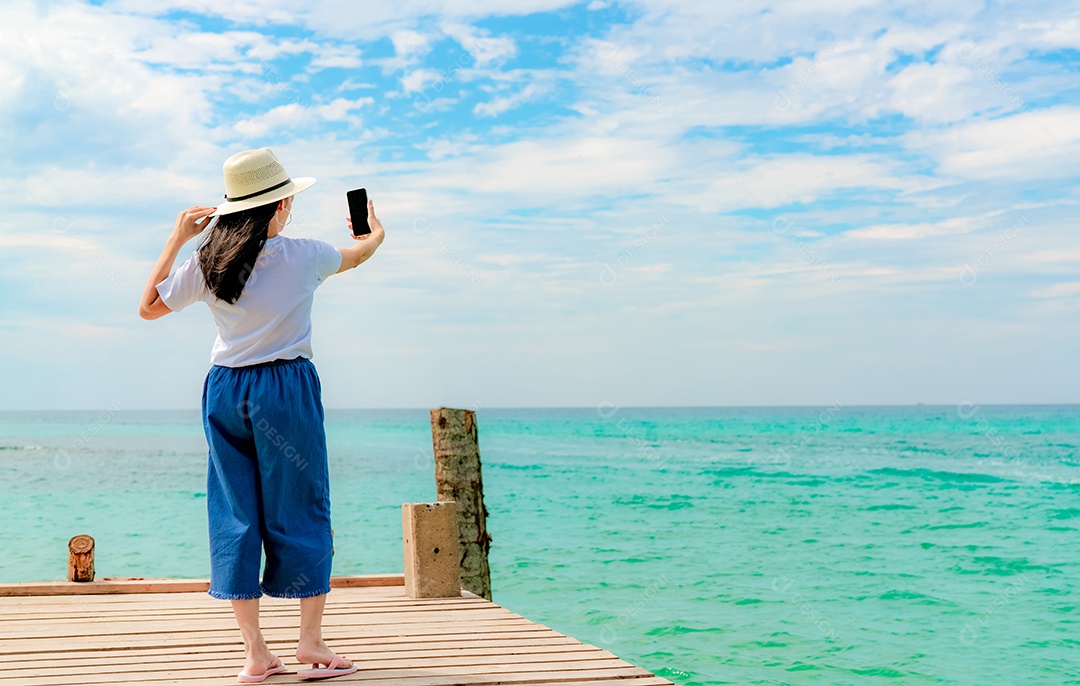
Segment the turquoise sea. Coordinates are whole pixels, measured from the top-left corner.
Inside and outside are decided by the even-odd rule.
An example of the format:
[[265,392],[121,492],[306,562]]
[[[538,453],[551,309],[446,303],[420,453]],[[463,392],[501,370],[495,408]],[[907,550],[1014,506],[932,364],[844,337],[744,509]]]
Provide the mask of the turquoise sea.
[[[964,402],[958,406],[773,408],[648,408],[482,409],[477,412],[490,533],[494,600],[519,614],[612,652],[681,684],[1080,684],[1080,535],[1080,406],[982,406]],[[206,446],[197,412],[143,412],[117,406],[96,412],[0,413],[0,582],[58,579],[66,572],[66,540],[79,532],[96,537],[98,576],[208,576],[205,507]],[[401,572],[400,504],[435,499],[428,410],[328,411],[336,574]]]

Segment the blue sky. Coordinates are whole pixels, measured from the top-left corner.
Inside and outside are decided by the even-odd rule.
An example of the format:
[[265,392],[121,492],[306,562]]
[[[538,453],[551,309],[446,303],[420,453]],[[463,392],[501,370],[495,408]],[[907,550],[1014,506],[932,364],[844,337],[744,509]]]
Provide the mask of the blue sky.
[[0,221],[1,409],[197,408],[215,330],[201,305],[150,323],[137,318],[139,293],[179,210],[221,197],[221,163],[239,150],[269,146],[294,176],[317,176],[318,184],[298,197],[289,233],[346,245],[345,190],[366,185],[387,231],[386,243],[361,269],[330,279],[316,295],[314,347],[327,407],[731,405],[1076,402],[1080,248],[1073,231],[1080,164],[1080,13],[1075,3],[770,2],[751,4],[684,2],[406,2],[390,3],[178,0],[12,1],[0,8],[0,137],[5,215]]

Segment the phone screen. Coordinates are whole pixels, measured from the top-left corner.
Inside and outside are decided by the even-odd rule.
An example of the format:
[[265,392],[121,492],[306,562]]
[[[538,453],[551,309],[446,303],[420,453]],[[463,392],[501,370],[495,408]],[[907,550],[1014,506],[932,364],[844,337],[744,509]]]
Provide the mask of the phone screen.
[[358,236],[371,233],[367,220],[368,211],[367,206],[367,193],[365,188],[347,191],[347,197],[349,209],[349,215],[352,221],[353,235]]

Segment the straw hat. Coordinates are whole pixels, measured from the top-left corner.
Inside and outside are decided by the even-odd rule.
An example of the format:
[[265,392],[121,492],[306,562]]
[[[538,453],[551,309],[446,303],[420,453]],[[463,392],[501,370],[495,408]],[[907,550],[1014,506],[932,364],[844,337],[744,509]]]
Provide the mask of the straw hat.
[[231,156],[223,165],[225,190],[225,202],[219,204],[212,216],[228,214],[275,202],[305,190],[315,183],[317,179],[310,177],[300,177],[291,179],[273,152],[267,147],[256,150],[247,150]]

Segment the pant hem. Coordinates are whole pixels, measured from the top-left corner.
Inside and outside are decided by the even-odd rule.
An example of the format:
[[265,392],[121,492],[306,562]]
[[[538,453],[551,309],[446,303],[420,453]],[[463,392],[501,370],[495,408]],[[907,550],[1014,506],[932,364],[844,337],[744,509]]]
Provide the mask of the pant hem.
[[327,594],[331,591],[329,586],[324,589],[312,591],[304,591],[300,592],[292,591],[278,592],[272,591],[262,586],[262,591],[267,595],[271,597],[289,599],[300,599]]
[[232,594],[224,593],[212,590],[208,590],[208,594],[212,597],[223,600],[246,600],[261,598],[262,593],[260,592],[253,594]]

